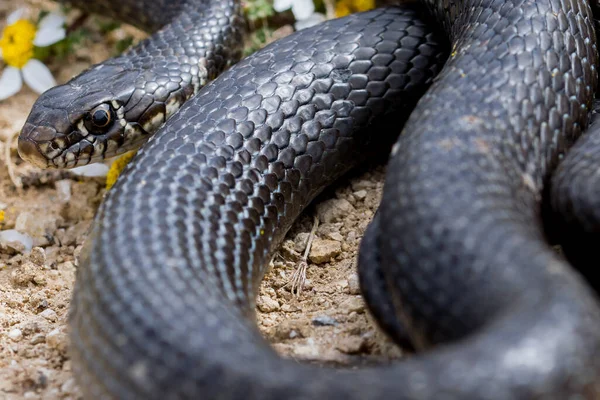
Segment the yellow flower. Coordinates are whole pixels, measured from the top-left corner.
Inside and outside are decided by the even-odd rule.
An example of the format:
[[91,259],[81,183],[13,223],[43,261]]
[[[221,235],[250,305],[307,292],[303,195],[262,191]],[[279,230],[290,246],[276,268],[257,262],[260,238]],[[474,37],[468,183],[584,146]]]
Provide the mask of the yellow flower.
[[34,24],[26,20],[17,20],[16,22],[5,27],[0,38],[0,47],[4,61],[10,66],[21,69],[32,57],[34,47],[33,42],[36,32],[36,28]]
[[341,17],[346,16],[352,13],[366,11],[375,8],[375,0],[339,0],[336,4],[335,13],[337,17]]
[[136,153],[135,151],[126,153],[114,161],[111,166],[108,172],[106,180],[106,189],[109,190],[116,182],[118,177],[121,173],[125,167],[131,160]]
[[57,13],[51,13],[42,18],[37,26],[28,20],[21,18],[24,12],[22,8],[8,15],[7,22],[0,36],[0,58],[7,65],[0,76],[0,101],[9,97],[16,93],[21,89],[23,81],[36,92],[41,93],[45,91],[56,84],[52,74],[42,62],[34,58],[34,47],[45,47],[62,40],[66,34],[64,27],[64,15]]
[[5,212],[4,210],[0,210],[0,225],[3,221],[4,223],[5,216]]

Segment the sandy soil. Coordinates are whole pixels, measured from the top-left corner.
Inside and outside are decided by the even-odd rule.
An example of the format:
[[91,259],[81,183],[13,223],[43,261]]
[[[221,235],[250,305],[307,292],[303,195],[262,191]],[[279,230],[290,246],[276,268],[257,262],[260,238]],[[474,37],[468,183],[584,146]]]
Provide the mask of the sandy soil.
[[[4,219],[0,218],[0,230],[16,229],[34,238],[34,249],[26,254],[20,246],[0,245],[0,399],[77,399],[80,391],[72,377],[68,352],[67,319],[71,292],[77,266],[77,256],[95,212],[105,193],[105,179],[79,177],[63,172],[40,170],[26,164],[18,157],[13,139],[22,126],[37,95],[25,87],[18,95],[0,103],[0,213],[4,211]],[[366,226],[372,217],[380,198],[383,174],[382,167],[356,173],[341,182],[307,210],[292,229],[274,261],[261,289],[257,308],[258,322],[265,335],[283,355],[313,362],[356,365],[398,357],[401,353],[375,328],[360,296],[355,268],[357,248]],[[96,21],[87,21],[90,34],[84,46],[66,60],[49,62],[50,66],[60,84],[92,64],[114,54],[115,42],[129,34],[140,35],[130,28],[120,28],[108,34],[101,34]],[[308,259],[306,286],[299,296],[292,294],[290,282],[300,261],[316,217],[319,223]],[[7,14],[25,2],[36,15],[39,8],[52,9],[55,5],[44,0],[6,0],[0,3],[0,20],[4,21]],[[73,20],[79,14],[76,10],[68,16]]]

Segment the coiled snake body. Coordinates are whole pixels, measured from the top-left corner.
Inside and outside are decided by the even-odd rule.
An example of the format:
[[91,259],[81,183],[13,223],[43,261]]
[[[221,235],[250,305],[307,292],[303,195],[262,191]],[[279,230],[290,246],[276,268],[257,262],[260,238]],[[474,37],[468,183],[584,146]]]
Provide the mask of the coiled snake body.
[[[235,59],[239,7],[236,2],[176,1],[179,12],[162,14],[175,22],[175,35],[168,26],[158,33],[159,44],[183,38],[190,46],[169,45],[160,82],[150,70],[155,49],[152,39],[122,57],[40,97],[18,142],[21,155],[42,166],[72,166],[105,156],[132,137],[145,136],[173,114],[141,150],[103,202],[80,260],[70,319],[74,372],[87,398],[354,399],[530,399],[600,398],[600,310],[593,290],[545,242],[541,198],[559,159],[586,126],[596,81],[596,46],[589,5],[581,0],[474,0],[426,1],[429,13],[414,4],[371,11],[328,22],[281,39],[246,58],[200,89],[213,65],[219,70]],[[372,152],[392,142],[407,117],[403,133],[393,148],[380,209],[363,240],[360,255],[361,286],[371,308],[391,334],[402,341],[401,325],[418,350],[432,348],[393,366],[338,371],[301,365],[278,357],[264,341],[253,322],[254,297],[273,246],[280,241],[296,216],[324,187]],[[172,7],[159,1],[145,11],[142,2],[119,2],[143,26],[153,28],[165,22],[156,12]],[[555,181],[556,216],[564,203],[565,224],[572,224],[571,194],[559,184],[569,180],[569,162]],[[166,89],[181,64],[188,70],[178,85],[186,95]],[[206,35],[190,33],[195,25],[207,27],[217,44],[201,47]],[[191,14],[191,6],[217,10],[219,17],[206,22],[203,13]],[[452,43],[448,61],[434,80],[445,55],[444,31]],[[83,96],[81,87],[102,82],[91,98]],[[156,91],[162,96],[157,106],[150,100]],[[411,114],[410,109],[432,83]],[[183,99],[197,93],[177,111]],[[135,86],[124,84],[133,75]]]

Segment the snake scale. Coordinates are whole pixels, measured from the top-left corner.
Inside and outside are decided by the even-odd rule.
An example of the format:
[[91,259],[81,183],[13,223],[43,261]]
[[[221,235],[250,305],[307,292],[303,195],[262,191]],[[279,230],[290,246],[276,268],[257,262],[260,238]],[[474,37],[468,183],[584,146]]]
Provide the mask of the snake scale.
[[[67,167],[92,162],[136,146],[158,130],[140,150],[103,202],[80,258],[70,318],[72,367],[86,398],[153,399],[207,398],[212,399],[600,399],[600,311],[596,295],[577,271],[548,245],[544,204],[551,204],[549,218],[565,228],[555,236],[575,244],[564,246],[568,259],[577,260],[576,251],[593,252],[594,222],[588,218],[598,200],[593,157],[600,153],[600,130],[594,128],[566,153],[588,124],[597,78],[597,49],[590,5],[582,0],[431,0],[375,10],[327,22],[280,39],[237,63],[243,28],[240,5],[236,1],[180,0],[171,1],[107,0],[93,3],[98,9],[157,33],[137,47],[43,94],[34,107],[18,140],[21,156],[42,167]],[[254,322],[254,300],[270,254],[304,207],[325,187],[362,160],[387,150],[403,130],[392,148],[381,205],[362,242],[359,263],[361,287],[371,309],[391,336],[416,347],[417,354],[393,365],[347,370],[311,367],[278,357],[261,336]]]

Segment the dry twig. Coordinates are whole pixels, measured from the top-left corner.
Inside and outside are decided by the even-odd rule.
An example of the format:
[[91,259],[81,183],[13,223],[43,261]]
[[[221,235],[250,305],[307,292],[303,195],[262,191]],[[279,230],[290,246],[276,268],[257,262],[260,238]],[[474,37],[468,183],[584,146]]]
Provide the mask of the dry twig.
[[306,279],[306,273],[308,266],[307,260],[309,255],[312,244],[314,238],[319,224],[319,219],[315,215],[312,229],[308,238],[305,250],[302,258],[293,274],[290,282],[291,286],[291,292],[295,294],[297,297],[301,295]]

